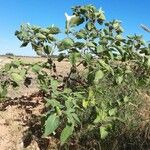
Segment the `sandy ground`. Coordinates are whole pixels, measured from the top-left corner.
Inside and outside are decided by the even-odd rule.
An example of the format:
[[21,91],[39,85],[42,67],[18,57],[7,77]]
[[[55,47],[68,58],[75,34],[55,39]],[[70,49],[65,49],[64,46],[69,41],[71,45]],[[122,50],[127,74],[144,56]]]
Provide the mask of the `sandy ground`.
[[[27,113],[31,111],[32,111],[32,115],[36,115],[35,108],[38,110],[39,110],[39,108],[35,107],[33,109],[33,107],[37,102],[38,104],[39,99],[34,99],[36,98],[30,99],[26,99],[22,97],[20,100],[18,99],[7,102],[5,102],[5,106],[1,104],[0,118],[0,150],[22,150],[24,149],[23,134],[27,129],[28,131],[29,126],[27,124],[27,120],[28,122],[31,118],[31,114]],[[32,144],[32,148],[28,146],[28,150],[32,149],[34,150],[38,150],[38,148],[37,143],[33,143],[35,144]],[[37,106],[39,107],[41,105]]]

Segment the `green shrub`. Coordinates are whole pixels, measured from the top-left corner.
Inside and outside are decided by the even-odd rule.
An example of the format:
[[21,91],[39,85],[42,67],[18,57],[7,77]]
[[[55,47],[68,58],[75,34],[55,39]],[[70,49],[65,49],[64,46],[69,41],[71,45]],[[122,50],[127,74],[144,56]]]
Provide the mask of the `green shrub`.
[[[18,82],[25,79],[28,70],[32,70],[37,76],[37,83],[39,84],[39,88],[45,93],[46,106],[48,110],[46,114],[45,113],[44,137],[57,133],[60,136],[61,146],[71,137],[77,140],[81,140],[84,135],[90,133],[95,133],[97,138],[104,141],[115,134],[112,133],[120,132],[121,127],[125,127],[128,122],[130,127],[130,125],[134,125],[132,121],[136,118],[135,109],[137,109],[140,98],[137,91],[142,85],[150,87],[150,46],[144,42],[141,36],[136,35],[124,37],[122,36],[123,30],[121,26],[121,22],[117,20],[106,22],[104,13],[101,9],[97,10],[94,6],[90,5],[84,6],[76,6],[72,8],[73,15],[69,17],[67,15],[65,35],[64,39],[58,39],[57,36],[61,31],[58,27],[52,26],[45,28],[29,25],[22,25],[20,30],[15,33],[19,40],[23,42],[21,48],[30,44],[37,54],[43,56],[43,55],[47,57],[47,62],[45,63],[31,64],[23,73],[11,71],[13,65],[7,70],[11,76],[11,82],[15,82],[18,86]],[[51,71],[56,72],[56,65],[52,58],[53,54],[56,50],[59,50],[59,55],[58,60],[62,62],[64,58],[67,58],[71,65],[70,72],[67,77],[59,81],[57,75],[51,75],[43,69],[48,69]],[[19,69],[21,62],[18,67],[18,61],[15,69]],[[82,66],[82,71],[78,71],[80,66]],[[134,123],[136,124],[138,120]]]

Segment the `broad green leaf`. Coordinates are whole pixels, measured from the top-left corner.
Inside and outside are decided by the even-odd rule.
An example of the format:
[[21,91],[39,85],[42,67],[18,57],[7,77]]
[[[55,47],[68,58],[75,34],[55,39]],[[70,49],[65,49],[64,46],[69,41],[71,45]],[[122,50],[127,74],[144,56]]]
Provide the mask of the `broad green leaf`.
[[109,110],[109,115],[112,116],[116,115],[117,111],[117,108],[114,108]]
[[70,124],[76,124],[76,121],[72,115],[72,113],[73,115],[75,110],[73,108],[69,108],[68,110],[68,107],[66,112],[65,112],[67,116],[67,120],[69,121],[66,121]]
[[50,115],[47,119],[45,123],[45,127],[44,136],[47,136],[54,132],[58,127],[59,125],[60,120],[58,116],[55,114],[51,114],[53,115]]
[[23,78],[20,74],[16,73],[12,73],[11,76],[14,81],[18,82],[23,80]]
[[113,25],[114,29],[118,29],[120,27],[120,23],[116,21],[116,22],[113,23]]
[[46,102],[47,100],[46,106],[58,107],[62,107],[62,104],[61,106],[60,102],[55,99],[49,99],[45,98]]
[[114,74],[114,72],[110,65],[105,62],[104,60],[100,59],[99,62],[103,68],[104,68],[108,71],[110,71],[113,76]]
[[54,27],[53,26],[46,28],[48,29],[50,34],[56,34],[60,33],[60,29],[58,27]]
[[50,32],[49,29],[43,28],[41,28],[40,31],[41,33],[45,33],[48,34]]
[[44,52],[49,55],[51,53],[52,49],[50,46],[46,45],[44,48]]
[[116,40],[120,40],[119,41],[123,39],[122,35],[116,35],[115,39],[116,37]]
[[94,27],[94,24],[92,22],[88,22],[86,25],[87,30],[91,31]]
[[85,39],[86,37],[86,32],[84,30],[80,30],[80,31],[76,33],[76,38],[79,39]]
[[104,75],[103,71],[99,70],[95,73],[95,77],[94,82],[96,83],[100,82],[98,81],[104,77]]
[[89,47],[96,47],[92,42],[88,42],[85,44]]
[[55,37],[51,34],[48,34],[47,39],[48,37],[48,41],[49,43],[53,41],[56,41]]
[[106,70],[110,70],[110,66],[106,63],[105,62],[104,60],[100,59],[99,62]]
[[120,26],[121,27],[117,28],[116,32],[118,32],[118,34],[125,32],[124,31],[124,29]]
[[1,87],[0,85],[0,98],[5,98],[7,94],[7,87]]
[[71,48],[74,44],[74,41],[73,40],[69,38],[65,38],[65,40],[64,38],[58,46],[59,50],[63,50]]
[[66,125],[66,126],[61,133],[60,140],[62,145],[66,142],[69,137],[73,134],[74,126],[72,125]]
[[32,71],[36,73],[38,73],[41,69],[41,67],[37,64],[36,64],[32,67]]
[[129,101],[128,95],[127,97],[126,95],[123,99],[123,100],[125,103]]
[[69,27],[77,26],[83,23],[84,22],[84,18],[78,17],[80,16],[74,16],[76,17],[72,17],[69,21],[68,19],[67,22],[69,25]]
[[89,103],[89,101],[84,99],[82,102],[82,106],[86,109],[88,107]]
[[101,53],[101,52],[105,51],[105,50],[102,45],[98,45],[96,48],[97,53]]
[[101,25],[106,18],[105,17],[104,12],[101,8],[99,11],[99,13],[97,13],[97,19],[98,17],[97,22]]
[[72,117],[79,123],[80,123],[80,120],[77,114],[76,113],[72,113]]
[[46,39],[46,36],[40,33],[38,33],[37,32],[36,37],[42,40]]
[[108,132],[106,127],[101,126],[100,129],[100,133],[101,139],[105,139],[108,135]]
[[24,77],[27,71],[25,71],[27,70],[22,68],[22,70],[20,70],[20,74],[23,78]]
[[39,55],[43,50],[43,46],[39,46],[34,43],[31,43],[33,49],[38,53],[39,51]]
[[105,122],[107,120],[108,116],[106,111],[104,110],[99,110],[99,111],[95,120],[94,119],[94,123],[100,123],[104,121]]
[[94,121],[92,122],[96,124],[101,122],[102,121],[99,115],[97,115]]
[[17,59],[18,60],[14,60],[12,63],[13,67],[19,67],[20,63],[21,64],[19,60]]

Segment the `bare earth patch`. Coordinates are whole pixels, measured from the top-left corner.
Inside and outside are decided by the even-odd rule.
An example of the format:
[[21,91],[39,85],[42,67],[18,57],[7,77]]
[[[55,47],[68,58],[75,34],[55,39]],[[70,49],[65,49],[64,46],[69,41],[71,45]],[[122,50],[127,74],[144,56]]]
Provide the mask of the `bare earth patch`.
[[41,126],[40,122],[38,118],[41,117],[43,111],[44,105],[43,100],[41,94],[37,93],[28,97],[24,96],[20,97],[21,98],[5,101],[4,103],[0,103],[0,150],[41,150],[52,149],[56,149],[57,145],[56,146],[57,141],[54,142],[55,138],[54,140],[46,139],[42,138],[41,127]]

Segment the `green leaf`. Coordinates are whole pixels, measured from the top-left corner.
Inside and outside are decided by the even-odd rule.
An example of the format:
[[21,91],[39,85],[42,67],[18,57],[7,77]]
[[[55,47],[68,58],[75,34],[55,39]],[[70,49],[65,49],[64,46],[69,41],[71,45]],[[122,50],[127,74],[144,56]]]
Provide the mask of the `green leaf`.
[[85,44],[81,42],[75,42],[74,45],[74,47],[81,49],[85,46]]
[[105,139],[108,135],[108,132],[106,127],[101,126],[100,129],[100,133],[101,139]]
[[116,29],[118,29],[120,27],[120,23],[116,21],[113,23],[113,28]]
[[60,121],[58,116],[55,115],[57,114],[54,114],[50,115],[47,119],[45,123],[45,126],[44,137],[50,135],[52,133],[58,128],[59,124]]
[[69,22],[67,21],[68,22],[70,27],[77,26],[83,23],[84,22],[84,18],[82,18],[78,16],[74,17],[73,16]]
[[58,85],[58,81],[53,79],[51,79],[51,85],[53,92],[56,92],[57,90]]
[[86,25],[87,30],[91,31],[94,27],[94,24],[92,22],[88,22]]
[[19,67],[20,63],[21,62],[17,59],[18,60],[14,60],[12,63],[13,67]]
[[72,112],[72,116],[79,124],[80,122],[80,120],[77,114],[73,113]]
[[74,126],[72,125],[66,125],[66,126],[61,133],[60,140],[62,145],[66,142],[69,137],[73,134]]
[[129,101],[128,95],[127,97],[126,95],[123,99],[123,100],[125,103]]
[[44,48],[44,52],[49,55],[51,53],[52,49],[50,46],[46,45]]
[[5,68],[4,68],[7,73],[11,68],[11,64],[5,64]]
[[84,30],[80,30],[80,31],[76,33],[76,38],[79,39],[85,39],[86,37],[86,32]]
[[46,106],[58,107],[62,107],[62,106],[59,101],[58,101],[55,99],[51,99],[45,98],[46,102],[47,100]]
[[116,79],[116,83],[119,84],[121,84],[123,81],[123,74],[122,76],[118,76]]
[[99,70],[98,70],[95,75],[95,77],[94,82],[96,83],[100,82],[98,81],[104,77],[104,75],[103,71]]
[[57,61],[60,62],[65,58],[65,54],[61,53],[62,54],[59,54]]
[[106,50],[104,48],[102,45],[98,45],[96,48],[97,53],[100,53]]
[[87,100],[83,100],[82,102],[82,106],[86,109],[88,107],[89,103],[89,101]]
[[14,81],[18,82],[23,80],[23,78],[20,74],[16,73],[12,73],[11,76]]
[[109,115],[112,116],[116,115],[117,111],[117,108],[114,108],[109,110]]
[[[31,44],[33,49],[38,53],[38,52],[41,53],[43,50],[43,46],[39,46],[34,43]],[[41,54],[39,54],[39,55],[40,55]]]
[[0,99],[3,98],[5,98],[8,92],[7,91],[7,87],[4,87],[0,86]]
[[48,29],[50,34],[56,34],[60,33],[60,29],[57,27],[49,27],[46,29]]
[[38,73],[41,69],[41,67],[37,64],[36,64],[32,67],[32,71],[36,73]]
[[46,36],[41,33],[37,33],[36,36],[38,38],[42,40],[46,39]]
[[71,53],[69,57],[69,62],[73,65],[75,65],[80,57],[80,53],[73,52],[75,53]]
[[85,44],[89,47],[95,47],[95,43],[94,45],[92,42],[88,42]]
[[44,34],[44,33],[48,34],[50,31],[49,30],[45,28],[41,28],[40,31],[40,32]]
[[48,34],[47,39],[48,37],[48,41],[49,43],[53,41],[56,41],[55,37],[51,34]]
[[23,42],[21,46],[19,47],[26,47],[27,46],[29,42]]
[[99,62],[103,68],[104,68],[108,71],[110,71],[113,76],[114,74],[114,72],[110,65],[105,62],[104,60],[100,59]]
[[58,46],[59,50],[63,50],[71,48],[74,44],[74,41],[73,40],[69,38],[65,38],[65,40],[64,38]]
[[27,70],[23,68],[20,70],[20,74],[23,78],[24,77],[27,71],[25,71]]
[[106,18],[105,17],[104,12],[101,8],[97,14],[97,22],[101,25]]
[[120,35],[116,35],[115,39],[116,37],[116,41],[117,40],[121,41],[123,39],[122,35],[118,34]]

